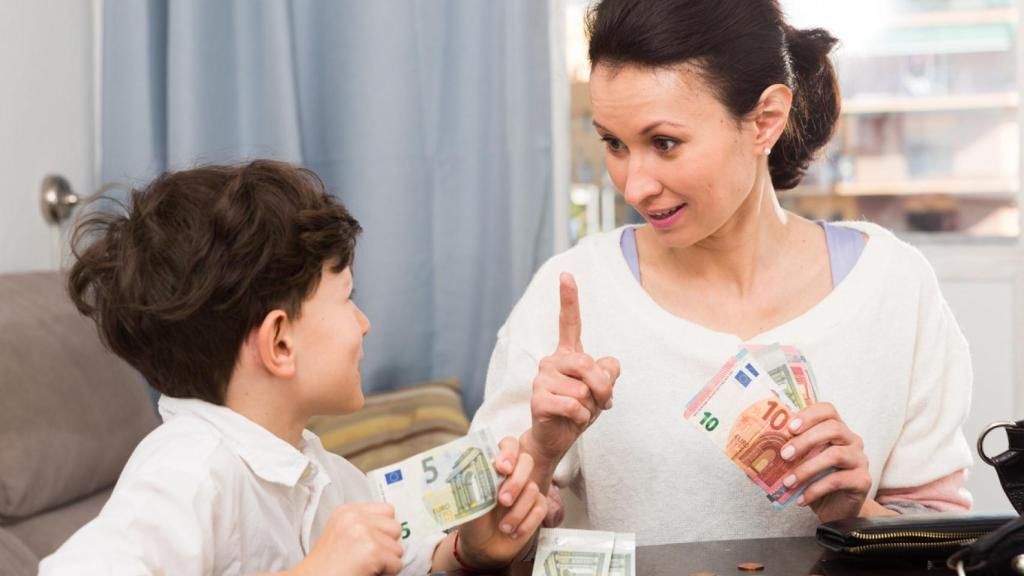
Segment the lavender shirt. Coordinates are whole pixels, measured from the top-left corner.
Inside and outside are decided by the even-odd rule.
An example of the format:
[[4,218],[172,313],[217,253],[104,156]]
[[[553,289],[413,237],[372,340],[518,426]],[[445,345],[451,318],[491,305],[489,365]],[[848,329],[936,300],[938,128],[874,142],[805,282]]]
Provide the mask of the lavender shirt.
[[[865,244],[863,235],[857,230],[845,227],[833,225],[823,221],[816,221],[825,231],[832,275],[833,287],[838,286],[853,268],[864,250]],[[635,278],[640,282],[640,275],[638,257],[634,227],[625,227],[620,239],[620,246],[629,267]]]

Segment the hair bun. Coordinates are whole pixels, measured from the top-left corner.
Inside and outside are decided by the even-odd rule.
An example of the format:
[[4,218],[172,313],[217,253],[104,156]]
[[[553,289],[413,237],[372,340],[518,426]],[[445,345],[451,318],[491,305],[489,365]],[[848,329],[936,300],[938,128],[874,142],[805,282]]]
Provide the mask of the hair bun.
[[827,31],[819,28],[802,30],[785,25],[784,30],[793,75],[794,89],[794,99],[788,122],[769,159],[769,165],[774,186],[778,189],[790,189],[797,186],[805,174],[817,151],[825,146],[832,137],[841,109],[841,100],[837,77],[829,56],[838,40]]

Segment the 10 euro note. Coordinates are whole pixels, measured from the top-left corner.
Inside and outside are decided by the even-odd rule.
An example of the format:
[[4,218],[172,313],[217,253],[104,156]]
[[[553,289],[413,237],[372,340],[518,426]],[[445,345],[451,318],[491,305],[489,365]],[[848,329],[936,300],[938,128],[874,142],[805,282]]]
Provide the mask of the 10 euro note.
[[369,472],[368,476],[377,500],[393,504],[396,516],[402,527],[401,542],[404,549],[410,542],[439,531],[448,530],[482,516],[496,506],[498,487],[505,478],[496,472],[493,464],[497,454],[497,445],[489,429],[481,429],[464,437],[409,458],[398,463]]
[[756,484],[765,491],[773,505],[782,508],[803,491],[805,483],[788,488],[782,482],[799,463],[783,460],[779,452],[792,436],[788,428],[793,413],[787,405],[784,392],[780,390],[767,372],[747,350],[743,349],[726,363],[719,372],[687,405],[683,417],[706,435]]

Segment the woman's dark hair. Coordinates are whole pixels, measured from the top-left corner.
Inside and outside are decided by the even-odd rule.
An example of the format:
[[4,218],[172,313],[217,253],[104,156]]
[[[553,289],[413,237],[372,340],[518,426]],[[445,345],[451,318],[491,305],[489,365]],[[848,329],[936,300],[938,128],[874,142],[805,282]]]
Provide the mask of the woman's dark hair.
[[589,40],[589,56],[592,67],[602,64],[616,68],[627,65],[661,68],[688,63],[696,68],[726,108],[737,118],[744,118],[754,109],[763,91],[772,84],[786,84],[795,94],[787,126],[772,150],[769,166],[773,183],[777,189],[790,189],[798,185],[814,156],[831,138],[840,110],[840,95],[836,76],[829,55],[837,40],[823,29],[797,30],[786,24],[777,0],[603,0],[589,9],[586,23]]
[[222,405],[242,342],[272,309],[282,309],[297,319],[304,300],[316,290],[325,262],[339,272],[351,264],[360,226],[347,210],[327,193],[321,180],[311,171],[280,162],[261,160],[238,166],[209,166],[163,174],[142,190],[132,190],[126,213],[96,212],[77,225],[71,245],[76,260],[68,276],[69,295],[78,309],[95,321],[104,344],[138,370],[156,390],[173,397],[190,397]]

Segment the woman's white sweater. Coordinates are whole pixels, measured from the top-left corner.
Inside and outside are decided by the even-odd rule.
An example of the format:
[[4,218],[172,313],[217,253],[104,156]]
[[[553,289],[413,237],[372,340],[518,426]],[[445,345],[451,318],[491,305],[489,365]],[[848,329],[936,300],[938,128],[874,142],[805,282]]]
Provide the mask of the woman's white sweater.
[[714,445],[681,417],[686,403],[743,344],[792,344],[803,350],[817,377],[821,401],[832,402],[848,426],[863,438],[875,489],[921,486],[971,465],[971,454],[961,428],[968,412],[973,378],[968,346],[940,290],[934,272],[919,251],[874,224],[846,223],[871,237],[854,269],[826,298],[797,318],[746,341],[673,316],[654,302],[632,275],[618,246],[622,229],[585,238],[576,246],[544,263],[500,331],[488,372],[485,401],[473,420],[473,428],[490,427],[500,436],[518,435],[530,426],[530,395],[539,360],[555,351],[558,335],[559,273],[572,272],[579,288],[584,351],[595,358],[612,355],[622,363],[612,409],[603,413],[575,444],[559,466],[556,483],[573,488],[584,500],[592,528],[637,533],[639,544],[782,536],[812,535],[818,519],[810,510],[794,505],[777,511],[755,485]]

